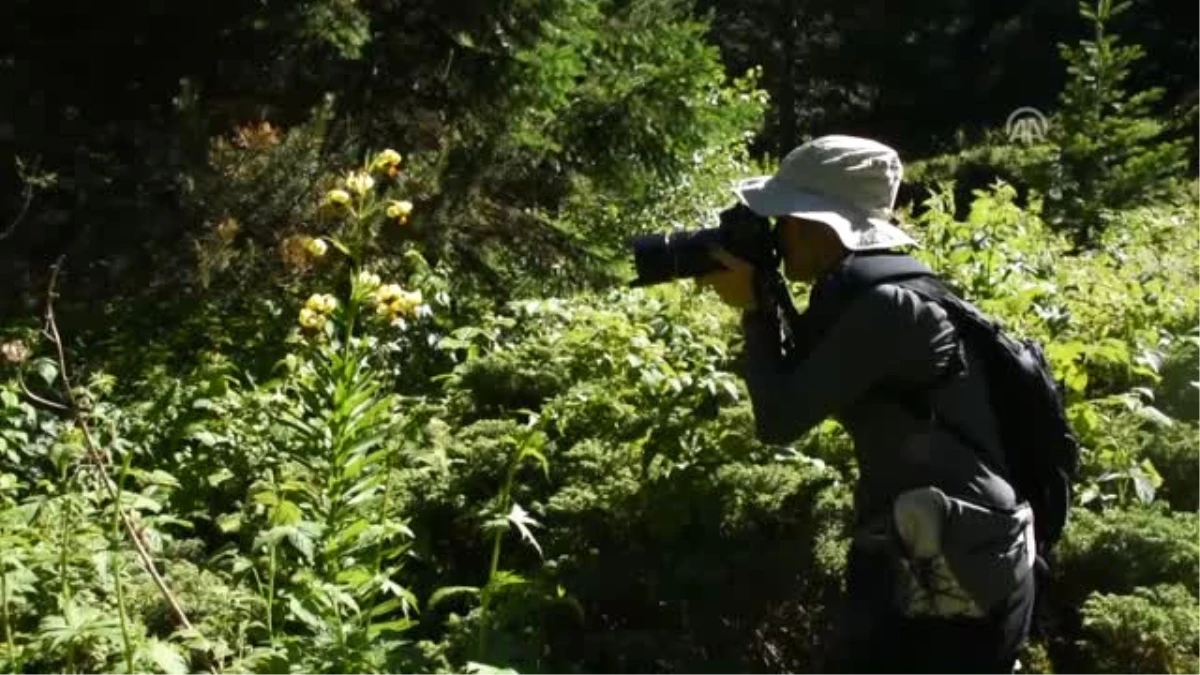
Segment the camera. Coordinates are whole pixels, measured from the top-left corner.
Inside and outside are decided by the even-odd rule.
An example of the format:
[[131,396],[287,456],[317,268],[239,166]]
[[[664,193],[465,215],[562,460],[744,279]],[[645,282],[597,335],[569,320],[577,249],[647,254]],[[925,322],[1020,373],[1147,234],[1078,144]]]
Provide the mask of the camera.
[[725,268],[709,252],[710,247],[719,246],[761,270],[777,269],[780,260],[777,243],[769,219],[759,215],[742,203],[720,212],[718,227],[661,234],[647,234],[636,237],[632,243],[637,278],[629,284],[633,287],[649,286],[681,279],[699,277]]
[[710,248],[717,245],[752,265],[754,294],[770,327],[766,334],[774,343],[772,348],[784,362],[793,362],[806,344],[807,331],[802,317],[795,308],[785,281],[780,271],[781,247],[777,239],[778,233],[768,218],[759,215],[742,203],[720,212],[718,227],[664,234],[648,234],[637,237],[632,241],[637,278],[630,283],[631,287],[648,286],[680,279],[698,277],[724,269],[724,265],[711,255]]

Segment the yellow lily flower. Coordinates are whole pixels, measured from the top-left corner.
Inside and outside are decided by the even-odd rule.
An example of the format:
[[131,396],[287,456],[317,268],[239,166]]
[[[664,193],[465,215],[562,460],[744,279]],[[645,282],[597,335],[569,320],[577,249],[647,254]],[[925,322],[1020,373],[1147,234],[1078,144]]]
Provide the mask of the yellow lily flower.
[[390,171],[395,168],[401,163],[402,159],[401,155],[394,150],[389,148],[382,151],[378,154],[372,163],[371,168],[373,170],[386,169]]
[[328,314],[335,310],[338,304],[337,300],[334,296],[327,294],[314,294],[305,302],[305,308],[317,313],[324,314]]
[[387,217],[400,220],[405,221],[413,209],[413,204],[409,201],[403,201],[391,200],[386,210]]
[[324,256],[328,249],[327,244],[322,239],[316,238],[311,238],[305,242],[305,250],[313,256],[319,258]]
[[323,315],[307,307],[300,309],[299,318],[299,322],[303,328],[318,329],[324,326],[326,319]]
[[359,272],[356,281],[359,287],[372,291],[378,288],[381,283],[381,279],[378,275],[368,271],[364,270]]
[[389,284],[380,287],[376,292],[376,301],[381,304],[386,305],[390,304],[393,300],[401,296],[405,292],[403,288],[397,284]]
[[347,177],[345,183],[347,188],[351,191],[360,196],[364,195],[374,187],[374,180],[367,172],[351,172]]

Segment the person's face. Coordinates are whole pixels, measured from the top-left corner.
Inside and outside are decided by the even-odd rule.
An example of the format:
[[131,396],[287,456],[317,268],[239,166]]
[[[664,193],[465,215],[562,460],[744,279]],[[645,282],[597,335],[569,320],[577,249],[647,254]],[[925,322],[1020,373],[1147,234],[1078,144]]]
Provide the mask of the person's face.
[[832,253],[830,239],[832,235],[824,225],[790,216],[783,216],[779,222],[779,238],[786,276],[793,281],[808,282],[814,281],[829,265]]

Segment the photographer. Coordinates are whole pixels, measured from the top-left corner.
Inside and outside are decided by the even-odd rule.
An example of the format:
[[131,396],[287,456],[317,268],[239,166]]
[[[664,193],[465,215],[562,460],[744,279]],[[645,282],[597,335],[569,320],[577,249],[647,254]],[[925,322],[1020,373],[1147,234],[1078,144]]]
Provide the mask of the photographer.
[[745,339],[744,373],[759,438],[770,443],[790,443],[829,416],[839,421],[853,439],[860,476],[855,493],[855,529],[847,569],[847,591],[834,667],[852,672],[1012,672],[1020,644],[1027,638],[1034,597],[1034,544],[1032,514],[1006,479],[1005,459],[983,369],[942,306],[898,283],[879,283],[848,295],[845,282],[861,264],[887,264],[919,271],[924,267],[895,249],[916,243],[888,220],[903,171],[895,151],[874,141],[846,136],[825,136],[798,147],[785,158],[774,176],[743,180],[735,189],[742,205],[762,219],[776,218],[773,239],[788,279],[813,283],[808,309],[801,315],[779,308],[782,283],[769,283],[779,273],[730,253],[727,246],[712,246],[712,256],[724,269],[696,275],[701,284],[712,287],[726,303],[742,310]]

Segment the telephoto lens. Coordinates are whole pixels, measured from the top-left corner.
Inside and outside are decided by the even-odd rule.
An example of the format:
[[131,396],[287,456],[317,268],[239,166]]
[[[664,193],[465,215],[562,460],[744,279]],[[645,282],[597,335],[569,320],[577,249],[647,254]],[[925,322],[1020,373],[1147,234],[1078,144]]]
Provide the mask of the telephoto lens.
[[720,227],[637,236],[632,242],[637,278],[630,283],[631,287],[649,286],[681,279],[699,277],[725,268],[710,253],[711,247],[718,246],[755,265],[770,266],[776,261],[774,239],[769,220],[756,214],[744,205],[739,204],[720,213]]
[[719,229],[710,228],[690,231],[680,231],[664,234],[648,234],[637,237],[632,243],[635,265],[638,276],[629,286],[635,287],[648,286],[684,278],[698,277],[722,269],[723,265],[709,254],[709,247],[722,244]]

